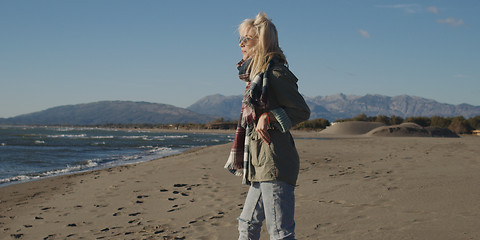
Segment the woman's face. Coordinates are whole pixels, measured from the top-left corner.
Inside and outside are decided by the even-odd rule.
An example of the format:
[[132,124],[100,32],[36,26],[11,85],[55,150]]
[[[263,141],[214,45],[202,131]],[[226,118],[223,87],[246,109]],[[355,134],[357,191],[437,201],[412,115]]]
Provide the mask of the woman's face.
[[239,45],[241,49],[243,60],[245,60],[251,57],[252,52],[252,48],[256,45],[258,41],[258,37],[257,37],[254,29],[253,28],[249,28],[248,30],[241,34],[239,41]]

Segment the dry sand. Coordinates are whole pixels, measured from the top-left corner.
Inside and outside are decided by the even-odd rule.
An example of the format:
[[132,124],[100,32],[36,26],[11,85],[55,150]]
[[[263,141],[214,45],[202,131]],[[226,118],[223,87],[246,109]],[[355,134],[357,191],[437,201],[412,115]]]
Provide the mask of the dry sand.
[[[296,133],[296,143],[301,159],[301,170],[296,191],[296,232],[299,239],[480,239],[480,137],[469,136],[458,138],[392,137],[344,137],[317,139],[326,135],[315,133]],[[223,169],[231,144],[226,144],[191,151],[181,154],[149,162],[97,171],[57,177],[0,188],[0,239],[216,239],[225,240],[237,238],[237,222],[248,187],[240,185],[241,180]],[[270,239],[264,230],[261,239]]]

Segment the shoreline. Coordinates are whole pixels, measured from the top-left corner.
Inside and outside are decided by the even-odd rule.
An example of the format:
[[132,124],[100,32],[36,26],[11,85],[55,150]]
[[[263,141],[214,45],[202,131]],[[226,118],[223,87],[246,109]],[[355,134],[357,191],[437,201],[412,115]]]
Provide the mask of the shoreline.
[[[27,183],[32,181],[36,181],[49,178],[81,173],[100,170],[107,169],[119,166],[124,166],[143,162],[147,162],[171,156],[173,156],[199,148],[203,148],[207,146],[199,146],[176,153],[162,157],[145,161],[138,162],[128,163],[112,166],[95,167],[91,169],[67,172],[63,172],[54,174],[48,176],[44,176],[36,178],[32,178],[25,180],[16,180],[5,183],[0,183],[0,188],[6,187],[12,185]],[[177,130],[171,129],[147,129],[149,128],[141,129],[127,129],[105,128],[94,128],[97,129],[111,130],[128,131],[136,131],[143,132],[141,131],[163,133],[161,132],[170,133],[192,133],[196,134],[200,133],[215,134],[223,134],[227,135],[232,134],[236,134],[234,130],[205,129],[181,129]],[[291,135],[301,138],[309,138],[316,139],[311,135],[318,132],[300,131],[293,131]],[[45,127],[50,127],[59,128],[64,126],[42,126]],[[12,126],[15,127],[33,127],[26,125],[24,126]],[[82,129],[87,127],[73,127]],[[36,127],[43,127],[41,126],[33,126]],[[87,129],[91,129],[88,126]]]
[[[206,145],[200,145],[198,146],[194,146],[180,147],[167,153],[168,152],[161,153],[156,156],[151,157],[149,156],[142,156],[140,160],[134,160],[130,162],[125,161],[116,163],[98,164],[95,163],[89,166],[74,163],[66,165],[64,168],[55,168],[47,169],[43,172],[36,172],[29,174],[19,174],[12,176],[7,176],[0,180],[0,188],[8,186],[32,181],[36,181],[41,179],[72,174],[98,170],[117,166],[134,164],[140,162],[146,162],[164,157],[162,155],[166,156],[179,154],[185,151],[188,151],[192,148],[205,147]],[[177,130],[158,131],[158,129],[124,129],[106,128],[84,127],[65,127],[67,128],[81,131],[84,130],[104,130],[114,132],[120,131],[123,132],[134,132],[143,133],[148,132],[156,134],[182,134],[189,135],[193,134],[200,136],[205,133],[205,134],[214,136],[219,135],[226,136],[232,133],[225,131],[191,131],[187,130],[175,131]],[[66,128],[63,126],[8,126],[3,125],[3,127],[22,128],[27,128],[46,129],[53,128],[57,129]],[[216,145],[220,143],[212,143]],[[86,158],[84,162],[88,162]]]
[[150,160],[138,162],[135,162],[123,164],[111,166],[98,167],[79,171],[75,171],[56,174],[37,178],[33,179],[23,180],[16,181],[2,184],[0,184],[0,189],[6,187],[14,185],[27,183],[32,182],[39,181],[51,178],[61,177],[66,176],[79,174],[83,174],[91,172],[113,169],[119,167],[127,166],[132,165],[144,163],[152,161],[155,161],[170,157],[175,157],[173,156],[179,155],[192,151],[194,151],[209,147],[210,146],[197,146],[199,147],[195,147],[188,149],[187,149],[178,153],[175,153],[161,157]]
[[[480,215],[478,204],[480,192],[475,189],[480,182],[479,137],[467,136],[459,138],[387,137],[342,137],[323,139],[300,139],[313,134],[297,134],[296,144],[301,160],[301,168],[296,190],[296,206],[297,238],[305,239],[475,239],[480,237],[480,231],[477,226]],[[141,163],[54,177],[12,185],[0,188],[0,239],[9,239],[165,239],[231,239],[237,236],[237,218],[240,213],[248,188],[240,183],[241,179],[232,175],[223,168],[232,143],[219,145],[192,149],[179,154]],[[261,240],[268,239],[268,235],[263,228]]]

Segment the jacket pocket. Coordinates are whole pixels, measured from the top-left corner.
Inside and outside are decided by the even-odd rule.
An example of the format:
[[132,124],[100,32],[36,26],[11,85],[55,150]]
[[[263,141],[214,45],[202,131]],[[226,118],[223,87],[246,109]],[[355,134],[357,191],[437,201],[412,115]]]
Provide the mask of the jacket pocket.
[[265,162],[265,154],[262,154],[262,140],[261,140],[256,132],[252,132],[251,136],[250,137],[250,144],[249,148],[251,159],[251,164],[256,167],[261,167]]
[[270,162],[274,163],[273,162],[271,154],[270,146],[264,142],[263,141],[260,137],[259,134],[254,131],[251,135],[250,138],[250,148],[251,164],[256,167],[264,167],[267,165],[271,165]]

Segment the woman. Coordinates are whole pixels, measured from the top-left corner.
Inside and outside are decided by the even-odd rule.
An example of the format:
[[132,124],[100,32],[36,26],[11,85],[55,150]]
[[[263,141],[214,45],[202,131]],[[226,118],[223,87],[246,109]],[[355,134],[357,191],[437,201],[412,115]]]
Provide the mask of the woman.
[[238,125],[231,153],[225,167],[237,175],[243,175],[243,183],[250,185],[243,210],[239,218],[239,239],[259,239],[262,222],[266,219],[266,225],[271,239],[294,239],[295,235],[294,208],[294,190],[299,170],[299,157],[289,130],[293,126],[309,118],[310,110],[298,90],[296,77],[288,70],[286,58],[279,46],[277,30],[274,24],[261,12],[253,19],[247,19],[242,22],[238,29],[240,36],[239,45],[241,49],[243,58],[237,65],[239,72],[239,77],[247,83],[242,104],[241,115]]

